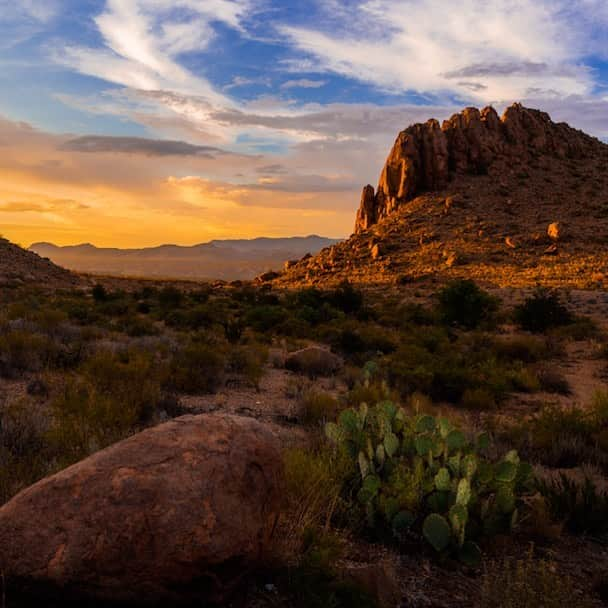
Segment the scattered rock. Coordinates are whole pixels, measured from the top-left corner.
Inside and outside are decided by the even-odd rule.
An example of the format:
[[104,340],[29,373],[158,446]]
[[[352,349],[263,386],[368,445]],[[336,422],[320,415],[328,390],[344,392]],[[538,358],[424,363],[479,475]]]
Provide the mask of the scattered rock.
[[343,365],[342,359],[324,348],[312,346],[291,353],[286,357],[285,364],[286,369],[298,373],[304,373],[310,376],[328,376],[332,375],[341,369]]
[[557,244],[554,243],[546,248],[543,253],[545,254],[543,255],[557,255],[558,253],[558,248]]
[[289,260],[284,263],[284,270],[286,270],[286,271],[292,268],[298,264],[298,260]]
[[564,230],[563,226],[561,222],[554,222],[548,225],[547,234],[551,240],[556,241],[563,240],[564,236]]
[[508,248],[515,249],[518,247],[512,238],[513,237],[507,236],[505,239],[505,243]]
[[277,440],[269,428],[250,418],[212,414],[179,418],[147,430],[114,445],[23,491],[0,509],[0,568],[11,588],[29,596],[57,594],[62,600],[73,599],[131,602],[173,602],[187,598],[201,602],[223,602],[257,563],[267,546],[280,505],[278,482],[281,462]]
[[371,246],[370,254],[373,260],[377,260],[382,254],[382,248],[380,244],[376,243]]
[[458,256],[457,252],[448,252],[444,255],[445,259],[445,263],[448,268],[450,268],[458,264],[459,260],[459,256]]
[[273,281],[281,276],[281,272],[272,271],[268,271],[257,276],[254,281],[258,283],[263,283]]

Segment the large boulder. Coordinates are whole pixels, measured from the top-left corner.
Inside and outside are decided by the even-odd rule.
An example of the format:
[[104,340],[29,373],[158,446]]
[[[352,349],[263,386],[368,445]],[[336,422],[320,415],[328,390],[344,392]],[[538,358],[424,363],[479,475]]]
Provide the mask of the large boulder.
[[280,502],[278,485],[281,459],[277,440],[271,429],[252,419],[226,415],[184,416],[120,442],[23,491],[0,509],[0,568],[13,592],[35,597],[38,593],[55,594],[63,599],[90,599],[152,605],[182,601],[223,602],[262,557],[275,523]]
[[338,356],[323,348],[315,346],[312,346],[290,353],[285,360],[285,367],[289,370],[298,373],[306,374],[311,377],[324,376],[330,376],[340,370],[343,365],[342,359]]

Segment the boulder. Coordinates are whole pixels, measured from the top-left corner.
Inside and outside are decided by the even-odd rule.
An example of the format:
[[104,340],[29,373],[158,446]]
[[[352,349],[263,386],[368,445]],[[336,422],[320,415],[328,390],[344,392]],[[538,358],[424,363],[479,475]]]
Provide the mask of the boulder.
[[298,373],[303,373],[312,377],[321,376],[328,376],[332,375],[341,369],[343,363],[341,358],[327,350],[321,347],[311,346],[291,353],[286,357],[285,364],[286,369]]
[[252,568],[256,566],[267,547],[279,509],[280,449],[272,430],[253,419],[219,414],[181,417],[128,438],[28,488],[0,508],[0,568],[13,592],[30,598],[44,592],[46,598],[55,595],[63,600],[104,601],[146,604],[177,603],[181,601],[224,602]]

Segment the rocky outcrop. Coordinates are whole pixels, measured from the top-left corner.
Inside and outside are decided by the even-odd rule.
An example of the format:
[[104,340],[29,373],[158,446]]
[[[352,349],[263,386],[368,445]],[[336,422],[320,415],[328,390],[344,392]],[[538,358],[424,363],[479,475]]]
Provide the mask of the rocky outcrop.
[[36,597],[41,592],[66,599],[99,600],[139,604],[173,602],[185,599],[200,602],[222,602],[263,554],[276,519],[279,506],[278,480],[281,459],[277,440],[269,429],[255,420],[227,415],[184,416],[135,435],[23,491],[0,509],[0,570],[15,593]]
[[443,189],[455,173],[486,174],[497,160],[515,157],[519,160],[534,155],[544,154],[562,158],[581,158],[600,142],[593,138],[562,123],[553,123],[547,113],[514,104],[505,111],[501,119],[492,107],[482,109],[468,108],[444,121],[442,127],[435,119],[411,126],[399,134],[382,171],[376,192],[369,185],[364,188],[355,226],[355,234],[366,230],[421,193]]

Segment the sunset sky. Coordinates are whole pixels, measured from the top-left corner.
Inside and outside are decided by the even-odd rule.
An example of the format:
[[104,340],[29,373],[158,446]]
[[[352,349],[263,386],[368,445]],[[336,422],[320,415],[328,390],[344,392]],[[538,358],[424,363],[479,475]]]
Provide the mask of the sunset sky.
[[0,234],[24,245],[40,240],[66,244],[90,242],[100,246],[138,247],[169,243],[192,244],[216,238],[318,234],[335,237],[350,235],[362,186],[377,179],[384,159],[399,129],[432,116],[441,119],[464,106],[493,104],[499,110],[518,100],[608,140],[608,2],[604,0],[185,0],[0,0]]

